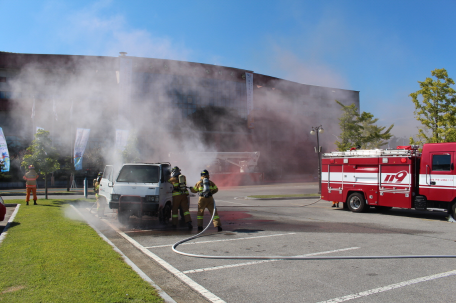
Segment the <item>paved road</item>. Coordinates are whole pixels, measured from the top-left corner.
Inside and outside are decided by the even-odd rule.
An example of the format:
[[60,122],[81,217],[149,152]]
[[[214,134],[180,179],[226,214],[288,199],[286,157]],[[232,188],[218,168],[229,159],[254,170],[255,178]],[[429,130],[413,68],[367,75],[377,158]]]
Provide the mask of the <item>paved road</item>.
[[[114,213],[108,213],[107,220],[100,221],[91,215],[91,220],[101,225],[109,238],[117,237],[129,243],[118,242],[127,252],[134,243],[136,253],[140,253],[135,262],[149,264],[139,266],[164,290],[178,302],[223,302],[415,302],[453,302],[456,279],[456,259],[404,259],[370,260],[267,261],[193,258],[179,255],[171,251],[171,245],[181,239],[196,234],[197,230],[189,231],[183,226],[175,230],[160,225],[153,219],[141,222],[132,220],[132,225],[128,227],[118,225]],[[279,200],[268,201],[242,199],[248,194],[311,193],[317,191],[317,184],[284,184],[278,185],[240,187],[222,190],[215,195],[224,230],[220,234],[212,227],[201,237],[177,248],[187,253],[223,256],[280,256],[313,255],[317,256],[408,255],[445,255],[456,254],[456,224],[446,221],[447,214],[443,212],[425,212],[397,209],[384,213],[374,211],[360,214],[330,207],[330,202],[313,199]],[[192,198],[191,209],[192,218],[196,221],[196,198]],[[158,274],[151,268],[147,271],[147,267],[156,266],[158,261],[161,265],[155,268]],[[113,236],[112,227],[118,231]],[[207,213],[205,223],[210,219]]]

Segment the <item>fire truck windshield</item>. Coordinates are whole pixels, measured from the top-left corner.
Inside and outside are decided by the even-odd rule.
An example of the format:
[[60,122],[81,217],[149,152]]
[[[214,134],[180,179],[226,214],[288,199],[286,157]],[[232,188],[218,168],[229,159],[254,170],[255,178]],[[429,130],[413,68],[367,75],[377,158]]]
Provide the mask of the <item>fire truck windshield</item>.
[[116,182],[122,182],[143,183],[158,183],[160,175],[160,167],[151,165],[126,165],[122,167]]

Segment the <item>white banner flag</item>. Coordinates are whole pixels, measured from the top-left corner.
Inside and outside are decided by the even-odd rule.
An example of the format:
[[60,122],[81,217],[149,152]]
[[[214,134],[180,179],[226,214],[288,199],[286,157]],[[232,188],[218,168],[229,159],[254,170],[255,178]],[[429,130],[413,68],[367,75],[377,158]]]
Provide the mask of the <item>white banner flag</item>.
[[74,160],[75,170],[82,170],[82,163],[83,155],[87,145],[90,133],[90,129],[77,128],[76,133],[76,137],[74,149]]
[[127,144],[129,133],[129,131],[127,130],[122,130],[116,129],[116,142],[115,146],[116,150],[120,152],[124,151],[125,148]]
[[120,60],[119,64],[120,68],[119,75],[119,84],[120,94],[118,110],[119,120],[122,116],[128,118],[130,110],[131,89],[132,75],[132,59],[124,56],[122,56],[118,59]]
[[247,102],[247,112],[248,126],[249,128],[253,128],[253,112],[252,114],[253,108],[253,73],[249,73],[247,72],[245,73],[246,77],[246,82]]
[[6,139],[3,132],[2,128],[0,126],[0,161],[4,162],[3,163],[3,166],[1,170],[1,172],[9,172],[10,168],[10,162],[9,153],[8,151]]

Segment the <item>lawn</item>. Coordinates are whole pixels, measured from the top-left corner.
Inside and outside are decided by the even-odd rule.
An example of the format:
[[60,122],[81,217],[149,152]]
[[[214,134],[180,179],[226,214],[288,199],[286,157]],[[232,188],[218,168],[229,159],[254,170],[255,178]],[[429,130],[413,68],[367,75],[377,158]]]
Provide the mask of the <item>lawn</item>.
[[26,206],[24,200],[9,200],[8,203],[22,203],[19,211],[9,229],[6,237],[0,245],[0,301],[7,302],[163,302],[153,287],[145,281],[123,261],[123,258],[88,225],[83,221],[68,218],[65,213],[72,212],[70,205],[71,200],[55,199],[46,200],[40,199],[37,205]]

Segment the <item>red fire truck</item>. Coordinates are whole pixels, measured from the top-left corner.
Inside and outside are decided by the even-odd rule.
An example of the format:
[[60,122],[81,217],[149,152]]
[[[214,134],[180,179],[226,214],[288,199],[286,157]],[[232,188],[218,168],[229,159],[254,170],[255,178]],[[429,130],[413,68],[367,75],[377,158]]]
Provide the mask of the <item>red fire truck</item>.
[[423,210],[430,208],[446,209],[455,219],[456,195],[456,171],[454,166],[456,154],[456,143],[433,143],[424,145],[421,153],[413,146],[398,146],[397,149],[353,150],[342,152],[323,153],[322,164],[322,199],[344,203],[344,207],[354,212],[364,212],[371,206],[381,209],[387,210],[393,207]]

